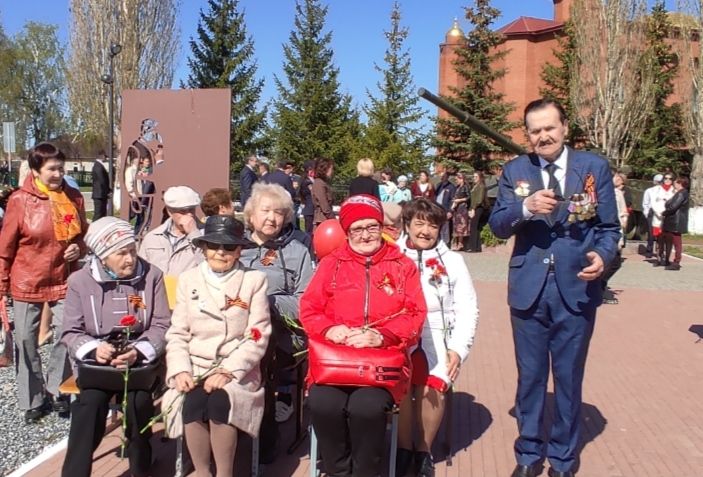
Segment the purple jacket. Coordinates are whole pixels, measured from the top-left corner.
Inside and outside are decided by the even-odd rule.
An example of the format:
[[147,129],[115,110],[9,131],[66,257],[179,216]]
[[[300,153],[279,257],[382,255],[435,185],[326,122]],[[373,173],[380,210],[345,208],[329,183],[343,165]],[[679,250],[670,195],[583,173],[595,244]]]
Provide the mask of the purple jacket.
[[143,362],[152,362],[163,354],[165,346],[165,334],[170,325],[170,315],[162,272],[158,269],[140,258],[134,278],[117,280],[109,276],[98,259],[92,256],[83,268],[69,277],[64,309],[64,325],[61,340],[67,347],[73,363],[93,356],[93,352],[125,315],[134,315],[139,320],[130,339],[140,354]]

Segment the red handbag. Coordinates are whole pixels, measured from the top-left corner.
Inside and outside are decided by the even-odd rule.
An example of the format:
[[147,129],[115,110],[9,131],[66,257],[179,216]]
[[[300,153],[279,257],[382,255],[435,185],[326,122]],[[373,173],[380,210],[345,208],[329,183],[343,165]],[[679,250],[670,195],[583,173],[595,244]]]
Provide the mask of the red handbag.
[[13,338],[11,327],[7,310],[7,298],[3,296],[4,297],[0,297],[0,368],[12,366],[13,362],[14,351]]
[[371,387],[381,387],[387,389],[393,397],[396,403],[400,402],[409,390],[411,371],[411,363],[407,353],[397,348],[356,348],[345,345],[334,343],[325,339],[321,340],[310,338],[308,343],[309,357],[309,382],[317,384],[340,386]]

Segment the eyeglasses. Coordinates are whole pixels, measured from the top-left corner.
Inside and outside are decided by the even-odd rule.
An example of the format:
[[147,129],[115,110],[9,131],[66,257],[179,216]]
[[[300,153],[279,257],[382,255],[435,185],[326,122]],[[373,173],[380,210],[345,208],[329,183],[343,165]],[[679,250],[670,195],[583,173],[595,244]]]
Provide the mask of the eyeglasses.
[[669,176],[665,177],[664,176],[664,180],[673,180],[673,177],[667,177]]
[[378,223],[374,225],[370,225],[366,227],[359,227],[349,228],[349,232],[352,237],[358,237],[363,236],[363,232],[367,232],[371,237],[380,233],[381,227]]
[[218,250],[221,248],[226,251],[231,252],[235,251],[239,246],[240,245],[234,244],[221,244],[209,242],[206,242],[206,246],[208,250]]

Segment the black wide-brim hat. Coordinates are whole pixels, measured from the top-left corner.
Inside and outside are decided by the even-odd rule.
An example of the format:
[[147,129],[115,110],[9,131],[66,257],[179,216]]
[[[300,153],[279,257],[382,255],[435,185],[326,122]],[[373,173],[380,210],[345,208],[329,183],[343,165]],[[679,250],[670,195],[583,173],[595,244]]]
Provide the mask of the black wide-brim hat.
[[207,218],[203,231],[203,235],[192,240],[194,245],[199,246],[204,243],[209,243],[229,245],[238,245],[244,248],[252,248],[257,247],[255,243],[245,238],[245,228],[242,222],[229,215],[215,215]]

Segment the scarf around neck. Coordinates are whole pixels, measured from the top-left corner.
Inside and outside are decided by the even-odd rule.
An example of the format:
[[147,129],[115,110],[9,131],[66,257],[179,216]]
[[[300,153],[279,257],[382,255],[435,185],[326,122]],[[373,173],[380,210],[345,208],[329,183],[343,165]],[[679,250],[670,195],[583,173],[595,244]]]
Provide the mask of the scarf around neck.
[[54,235],[57,241],[68,243],[81,233],[81,224],[77,209],[63,189],[55,191],[48,188],[39,178],[35,178],[35,185],[39,191],[48,196],[51,206],[53,223]]

